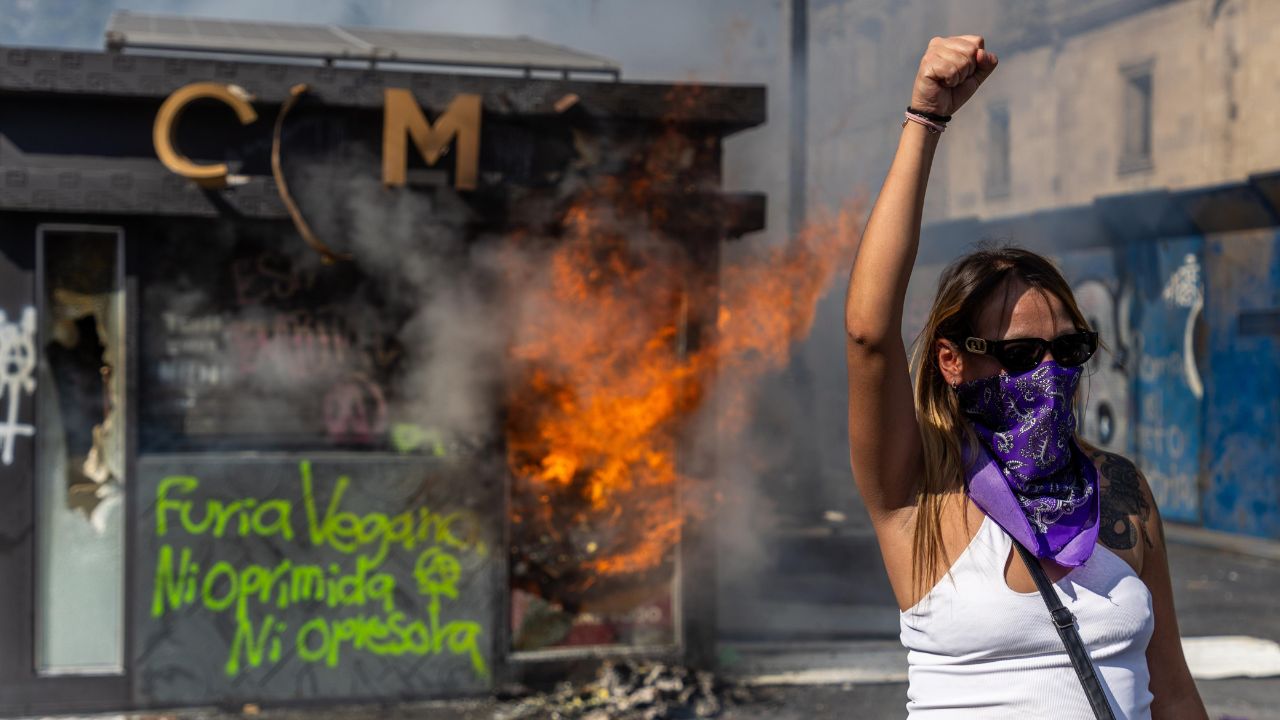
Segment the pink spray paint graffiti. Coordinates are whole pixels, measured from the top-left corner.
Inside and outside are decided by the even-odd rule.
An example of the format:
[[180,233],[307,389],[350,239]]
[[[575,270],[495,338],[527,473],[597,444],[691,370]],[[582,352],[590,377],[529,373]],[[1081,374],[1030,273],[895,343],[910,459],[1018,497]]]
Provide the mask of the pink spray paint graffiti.
[[323,403],[325,424],[330,438],[335,441],[356,442],[370,442],[382,434],[387,428],[386,405],[383,393],[379,385],[361,374],[337,383],[326,395]]

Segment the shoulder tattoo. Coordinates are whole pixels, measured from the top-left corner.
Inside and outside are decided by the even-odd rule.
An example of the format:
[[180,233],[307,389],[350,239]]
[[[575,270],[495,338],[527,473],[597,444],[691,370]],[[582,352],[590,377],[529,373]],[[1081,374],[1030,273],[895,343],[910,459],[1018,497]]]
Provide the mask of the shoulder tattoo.
[[1101,459],[1100,476],[1100,517],[1099,538],[1109,548],[1120,550],[1133,549],[1140,537],[1147,547],[1153,547],[1147,526],[1151,513],[1151,505],[1143,491],[1140,473],[1135,464],[1122,456],[1106,452],[1101,452],[1094,456]]

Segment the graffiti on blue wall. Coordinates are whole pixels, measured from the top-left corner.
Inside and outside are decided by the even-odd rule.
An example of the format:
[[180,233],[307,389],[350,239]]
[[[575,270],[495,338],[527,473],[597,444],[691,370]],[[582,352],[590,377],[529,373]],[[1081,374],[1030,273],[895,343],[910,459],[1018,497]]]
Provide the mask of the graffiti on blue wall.
[[1149,480],[1164,518],[1189,522],[1200,522],[1200,494],[1199,485],[1203,419],[1203,389],[1194,342],[1203,304],[1202,262],[1203,238],[1196,236],[1159,240],[1144,249],[1142,261],[1133,263],[1134,284],[1143,302],[1135,304],[1131,318],[1139,344],[1134,378],[1135,412],[1135,458]]
[[1128,364],[1131,353],[1132,339],[1127,315],[1132,295],[1131,285],[1125,283],[1123,274],[1118,271],[1115,255],[1110,249],[1096,249],[1071,253],[1058,259],[1065,274],[1072,285],[1077,304],[1091,327],[1098,332],[1104,349],[1088,364],[1078,416],[1082,435],[1100,448],[1128,456],[1132,454],[1131,381]]
[[[1134,458],[1147,477],[1164,518],[1224,531],[1280,539],[1280,231],[1271,230],[1148,238],[1061,253],[1054,256],[1072,286],[1079,307],[1106,347],[1089,364],[1078,413],[1081,434],[1099,447]],[[917,268],[921,278],[910,287],[903,329],[913,333],[923,323],[941,265]]]
[[1148,239],[1127,246],[1069,252],[1059,258],[1083,312],[1110,350],[1093,359],[1080,413],[1083,435],[1104,448],[1132,456],[1147,476],[1164,518],[1224,531],[1280,538],[1280,343],[1280,236],[1271,231]]

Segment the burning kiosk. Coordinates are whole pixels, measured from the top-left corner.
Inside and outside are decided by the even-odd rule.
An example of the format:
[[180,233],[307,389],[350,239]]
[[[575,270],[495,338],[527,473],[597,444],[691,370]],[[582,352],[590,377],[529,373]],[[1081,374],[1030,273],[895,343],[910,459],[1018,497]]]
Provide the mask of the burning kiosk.
[[[624,84],[607,61],[523,40],[466,40],[346,28],[257,25],[123,15],[113,18],[107,53],[0,48],[0,288],[5,424],[0,549],[0,711],[453,695],[483,691],[535,668],[614,652],[706,659],[714,635],[714,564],[706,525],[681,522],[697,508],[687,500],[710,487],[714,459],[690,441],[716,355],[718,243],[763,226],[763,198],[719,192],[722,138],[764,120],[762,88]],[[410,63],[490,68],[491,74],[424,72]],[[286,56],[270,63],[236,57],[236,53]]]

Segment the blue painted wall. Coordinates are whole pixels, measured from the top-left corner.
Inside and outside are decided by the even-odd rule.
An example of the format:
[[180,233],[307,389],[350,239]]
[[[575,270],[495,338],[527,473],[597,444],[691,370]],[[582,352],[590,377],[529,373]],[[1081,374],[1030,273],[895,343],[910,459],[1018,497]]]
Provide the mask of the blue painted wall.
[[[1058,249],[1051,237],[1034,238],[1024,245],[1053,256],[1072,285],[1079,306],[1109,348],[1091,360],[1078,414],[1082,435],[1102,448],[1134,459],[1148,478],[1164,518],[1227,532],[1280,540],[1280,227],[1198,234],[1184,223],[1174,230],[1152,226],[1117,234],[1100,231],[1093,237],[1111,239],[1089,246]],[[918,270],[921,276],[911,285],[904,328],[918,329],[929,306],[943,262],[968,248],[953,242],[945,255],[936,254]],[[971,221],[946,232],[982,235],[986,226]],[[1079,234],[1092,230],[1077,222]]]
[[1206,249],[1206,312],[1208,371],[1206,386],[1206,490],[1204,494],[1204,525],[1214,529],[1280,539],[1280,314],[1280,232],[1272,229],[1210,236]]
[[1056,259],[1070,283],[1078,305],[1091,327],[1098,331],[1103,347],[1088,364],[1077,411],[1080,431],[1085,438],[1102,449],[1129,457],[1134,456],[1133,392],[1130,368],[1134,357],[1134,341],[1128,309],[1133,295],[1132,280],[1123,270],[1125,259],[1122,248],[1094,248],[1063,253]]
[[1224,531],[1280,539],[1280,230],[1270,230],[1138,239],[1123,245],[1067,252],[1056,256],[1083,310],[1110,349],[1089,363],[1089,380],[1079,413],[1083,435],[1104,448],[1134,458],[1148,478],[1164,518]]
[[1134,458],[1148,478],[1164,519],[1201,523],[1200,477],[1204,414],[1202,373],[1196,351],[1196,329],[1200,327],[1204,303],[1203,260],[1204,239],[1198,236],[1165,239],[1130,246],[1128,268],[1135,294],[1130,320],[1134,335],[1135,353],[1132,366],[1135,451]]

